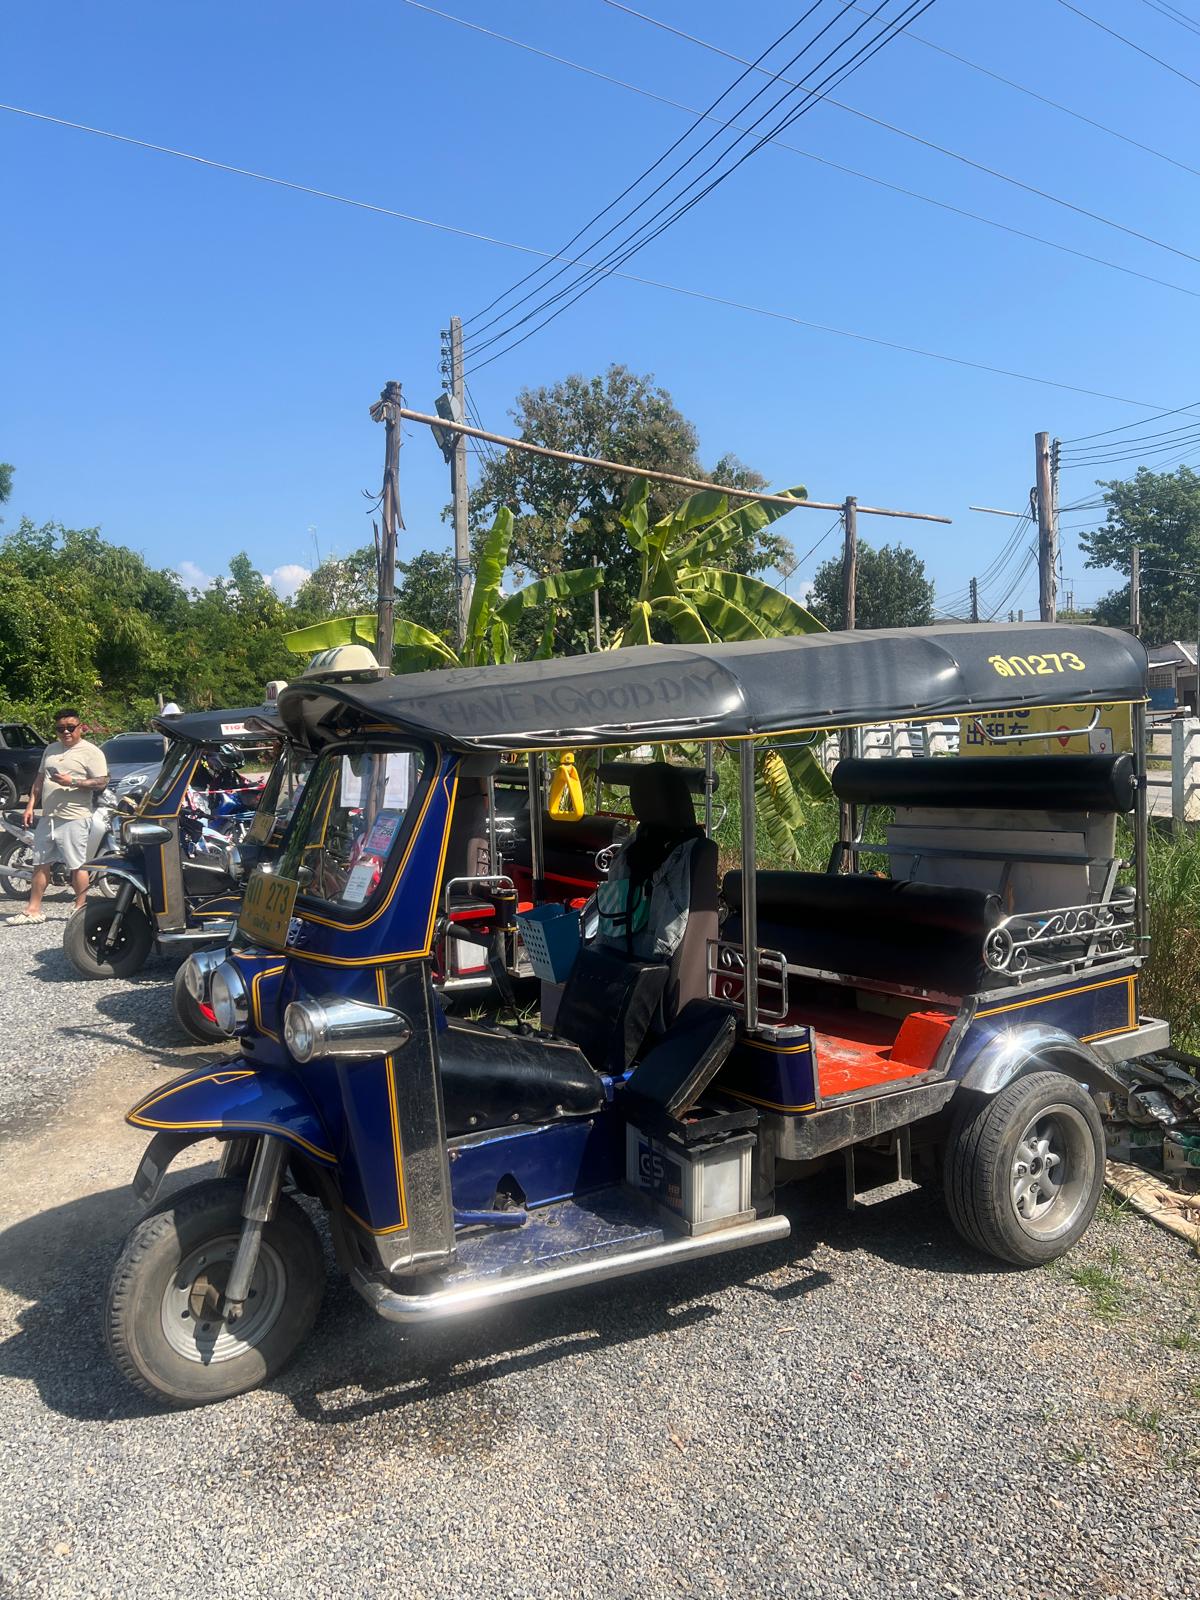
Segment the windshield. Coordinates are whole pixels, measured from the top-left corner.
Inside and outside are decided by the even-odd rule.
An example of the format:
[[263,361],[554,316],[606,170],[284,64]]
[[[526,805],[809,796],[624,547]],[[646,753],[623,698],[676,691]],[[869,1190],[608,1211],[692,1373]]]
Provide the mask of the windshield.
[[101,748],[110,763],[156,765],[162,760],[166,740],[157,735],[124,734],[107,740]]
[[383,879],[385,862],[406,831],[403,825],[421,780],[423,757],[414,749],[383,752],[360,749],[323,757],[305,786],[278,864],[279,876],[297,880],[302,895],[342,910],[356,910],[368,903]]
[[248,837],[259,842],[266,842],[274,834],[282,834],[296,807],[315,759],[311,754],[289,747],[275,762],[265,783]]
[[164,800],[186,768],[190,768],[195,763],[197,747],[186,741],[176,741],[171,746],[148,796],[148,808],[152,809],[155,804]]

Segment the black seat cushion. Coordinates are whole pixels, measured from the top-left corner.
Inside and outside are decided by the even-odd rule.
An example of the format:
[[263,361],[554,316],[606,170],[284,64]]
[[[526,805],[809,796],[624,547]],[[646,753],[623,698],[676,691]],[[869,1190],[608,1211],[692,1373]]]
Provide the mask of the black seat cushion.
[[[961,994],[977,991],[986,975],[982,957],[984,940],[1004,915],[999,897],[980,890],[929,885],[860,874],[848,875],[769,871],[757,874],[758,946],[782,951],[791,964],[858,977]],[[740,943],[742,874],[734,870],[723,879],[722,898],[730,911],[720,933],[725,941]]]
[[188,860],[184,858],[182,862],[182,874],[185,893],[190,896],[203,896],[227,893],[238,887],[236,881],[223,867]]
[[603,1084],[580,1050],[570,1043],[543,1035],[522,1035],[509,1028],[493,1027],[452,1018],[438,1037],[447,1136],[453,1136],[524,1123],[540,1123],[595,1113],[604,1103]]
[[659,1008],[670,970],[666,962],[643,962],[595,945],[584,945],[576,958],[555,1020],[555,1033],[576,1043],[596,1070],[617,1076],[631,1065]]
[[666,1033],[637,1066],[626,1083],[625,1098],[632,1112],[637,1105],[646,1104],[677,1118],[694,1105],[729,1055],[736,1036],[737,1017],[729,1008],[710,1001],[696,999],[687,1004]]
[[914,807],[1127,813],[1133,806],[1136,789],[1134,763],[1130,754],[981,756],[968,759],[851,758],[838,762],[830,780],[837,798],[851,803]]

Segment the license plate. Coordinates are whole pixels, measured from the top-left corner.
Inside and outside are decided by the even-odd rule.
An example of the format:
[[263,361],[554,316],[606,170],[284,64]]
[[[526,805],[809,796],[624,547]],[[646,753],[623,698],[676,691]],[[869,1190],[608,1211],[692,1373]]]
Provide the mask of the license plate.
[[289,927],[299,886],[298,881],[259,871],[251,876],[243,898],[238,924],[240,933],[253,942],[277,948],[286,947]]

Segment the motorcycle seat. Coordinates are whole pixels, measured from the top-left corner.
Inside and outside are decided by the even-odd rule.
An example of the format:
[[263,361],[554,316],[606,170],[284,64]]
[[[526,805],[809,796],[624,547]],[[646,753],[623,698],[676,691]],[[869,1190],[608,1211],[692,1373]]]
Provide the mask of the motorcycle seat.
[[236,880],[222,867],[184,860],[182,864],[183,880],[185,893],[190,896],[213,895],[229,892],[236,887]]
[[525,1123],[539,1124],[594,1114],[604,1104],[603,1082],[576,1046],[565,1041],[537,1035],[521,1035],[510,1029],[452,1018],[438,1037],[447,1136],[451,1137]]

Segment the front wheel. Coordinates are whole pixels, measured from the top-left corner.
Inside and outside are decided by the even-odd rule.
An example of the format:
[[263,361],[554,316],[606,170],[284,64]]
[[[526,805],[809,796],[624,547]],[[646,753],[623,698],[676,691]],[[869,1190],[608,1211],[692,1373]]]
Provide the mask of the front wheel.
[[172,1000],[174,1015],[183,1030],[194,1040],[202,1044],[223,1043],[228,1042],[228,1035],[217,1026],[211,1006],[196,1000],[188,990],[184,981],[184,966],[180,965],[175,975]]
[[185,1407],[226,1399],[261,1385],[282,1368],[312,1328],[324,1290],[325,1266],[320,1242],[311,1221],[290,1197],[281,1197],[274,1219],[264,1225],[259,1257],[242,1315],[233,1324],[226,1323],[222,1297],[241,1234],[242,1185],[218,1178],[186,1189],[133,1228],[113,1272],[108,1293],[107,1344],[117,1366],[135,1387],[162,1404]]
[[1102,1123],[1090,1093],[1061,1072],[1038,1072],[1017,1079],[989,1100],[965,1106],[952,1127],[945,1158],[944,1181],[947,1206],[956,1228],[969,1243],[1001,1260],[1022,1266],[1041,1265],[1064,1254],[1083,1235],[1097,1207],[1104,1183],[1104,1139]]
[[[30,892],[33,861],[33,846],[12,835],[0,836],[0,892],[11,899],[27,898]],[[10,875],[15,868],[23,874],[17,877]]]
[[139,906],[131,904],[125,910],[116,939],[109,938],[117,907],[114,901],[90,901],[73,912],[65,924],[63,939],[65,953],[75,970],[82,976],[90,979],[131,977],[143,967],[153,947],[153,930],[146,915]]

